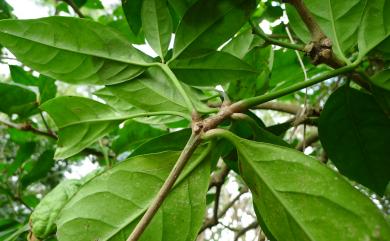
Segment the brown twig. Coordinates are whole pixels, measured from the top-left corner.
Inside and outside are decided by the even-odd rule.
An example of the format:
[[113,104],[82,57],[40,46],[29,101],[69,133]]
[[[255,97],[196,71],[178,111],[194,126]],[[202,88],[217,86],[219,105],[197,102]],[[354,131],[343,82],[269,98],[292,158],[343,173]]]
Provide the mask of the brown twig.
[[73,0],[62,0],[69,5],[80,18],[85,18],[85,17],[78,7],[74,2]]
[[304,151],[304,150],[306,147],[311,146],[311,145],[319,140],[319,136],[317,130],[316,132],[309,136],[303,141],[299,143],[296,147],[296,149],[300,151]]
[[195,150],[201,142],[200,134],[197,132],[193,132],[193,133],[188,141],[179,158],[166,180],[161,188],[158,193],[156,197],[134,229],[130,236],[128,237],[127,241],[134,241],[138,240],[162,204],[165,199],[168,195],[171,189],[188,161]]
[[236,241],[247,232],[250,230],[255,229],[259,227],[259,225],[257,221],[255,221],[246,227],[242,229],[236,233],[235,238],[234,240]]
[[242,189],[239,194],[235,197],[227,204],[226,204],[218,214],[217,217],[214,216],[211,218],[206,219],[206,220],[200,230],[199,233],[201,233],[205,230],[210,228],[218,224],[219,223],[218,220],[223,217],[230,208],[239,200],[242,195],[248,192],[248,187],[247,189],[246,187]]

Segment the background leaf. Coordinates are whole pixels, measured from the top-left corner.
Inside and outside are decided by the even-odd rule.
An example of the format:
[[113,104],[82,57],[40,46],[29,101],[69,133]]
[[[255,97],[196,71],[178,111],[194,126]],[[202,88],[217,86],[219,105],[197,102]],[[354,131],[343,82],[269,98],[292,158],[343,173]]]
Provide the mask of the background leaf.
[[26,88],[20,86],[2,83],[0,83],[0,94],[1,98],[0,105],[0,112],[3,112],[9,115],[18,114],[22,118],[28,117],[30,115],[36,113],[37,107],[38,106],[36,94],[32,91]]
[[387,147],[390,140],[390,121],[377,104],[374,98],[370,95],[351,88],[347,86],[343,86],[331,95],[326,103],[319,122],[319,134],[321,142],[329,157],[342,174],[366,186],[382,196],[390,180],[390,151]]

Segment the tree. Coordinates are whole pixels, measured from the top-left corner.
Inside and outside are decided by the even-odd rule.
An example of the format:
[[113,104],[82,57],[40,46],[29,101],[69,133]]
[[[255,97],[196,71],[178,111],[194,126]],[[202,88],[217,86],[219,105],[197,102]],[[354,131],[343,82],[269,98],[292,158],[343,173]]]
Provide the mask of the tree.
[[[343,241],[390,240],[389,212],[390,150],[390,74],[389,70],[390,34],[390,0],[322,1],[289,0],[285,2],[245,0],[124,0],[108,14],[99,0],[68,0],[44,3],[55,8],[55,15],[70,15],[27,20],[18,20],[5,0],[1,0],[0,43],[3,47],[2,63],[9,64],[10,78],[0,82],[0,97],[1,124],[6,127],[1,129],[1,203],[0,236],[2,240],[23,240],[27,236],[28,240],[86,241],[91,240],[153,240],[176,241],[214,239],[203,235],[205,230],[220,232],[222,228],[233,230],[237,241],[249,230],[256,229],[257,240],[338,240]],[[257,220],[243,227],[223,224],[223,217],[249,189]],[[81,179],[63,180],[64,170],[86,158],[100,164],[100,168]],[[241,187],[236,196],[221,200],[228,178]],[[158,57],[148,56],[133,45],[147,43]],[[259,23],[269,23],[272,34],[265,34]],[[74,86],[83,86],[84,90],[77,96]],[[276,122],[291,114],[293,118],[281,123]],[[226,236],[217,235],[213,238],[223,240]],[[174,35],[174,45],[169,47]]]

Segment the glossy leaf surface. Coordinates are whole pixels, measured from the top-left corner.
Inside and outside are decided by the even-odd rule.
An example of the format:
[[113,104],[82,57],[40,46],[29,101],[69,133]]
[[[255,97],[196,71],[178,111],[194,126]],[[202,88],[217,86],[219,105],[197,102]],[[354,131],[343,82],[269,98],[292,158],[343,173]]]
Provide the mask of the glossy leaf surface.
[[[119,164],[88,182],[70,201],[63,209],[57,222],[58,231],[57,236],[60,241],[95,240],[125,240],[156,194],[179,156],[179,152],[164,152],[160,153],[144,155],[133,157]],[[210,168],[208,162],[198,163],[202,160],[197,160],[195,155],[191,165],[187,166],[173,189],[139,240],[191,241],[195,239],[201,224],[205,209],[205,202]],[[80,225],[87,228],[78,229]],[[124,187],[123,183],[128,183]]]
[[222,44],[235,34],[248,19],[250,14],[255,9],[255,1],[249,0],[200,0],[190,7],[184,16],[176,32],[173,57],[176,57],[180,55],[187,57],[194,53],[204,53],[216,49]]
[[85,83],[86,84],[110,84],[119,83],[135,77],[140,74],[144,70],[143,66],[147,65],[147,57],[130,45],[125,38],[113,29],[89,20],[64,17],[50,17],[46,18],[29,20],[4,20],[0,21],[0,43],[6,47],[22,62],[33,69],[41,73],[56,79],[75,84]]
[[341,176],[318,161],[295,150],[269,144],[242,139],[230,133],[221,134],[232,141],[238,150],[240,171],[243,178],[251,190],[255,204],[267,228],[277,240],[327,241],[332,240],[354,241],[375,240],[388,240],[390,236],[390,227],[383,215],[369,199],[353,187]]

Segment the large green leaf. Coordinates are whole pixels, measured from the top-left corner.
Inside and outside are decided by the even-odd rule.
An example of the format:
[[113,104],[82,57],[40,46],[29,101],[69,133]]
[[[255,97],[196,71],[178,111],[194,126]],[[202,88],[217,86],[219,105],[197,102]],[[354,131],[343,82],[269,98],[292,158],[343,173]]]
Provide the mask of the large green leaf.
[[36,94],[32,91],[26,88],[20,86],[2,83],[0,83],[0,94],[1,98],[0,105],[0,112],[3,112],[9,115],[18,114],[22,118],[26,117],[34,113],[38,106]]
[[[140,77],[124,83],[108,86],[101,91],[110,93],[118,99],[122,103],[124,102],[145,111],[173,111],[185,113],[188,113],[187,106],[183,97],[169,78],[159,67],[151,67]],[[210,110],[207,106],[196,99],[193,99],[199,111],[204,112]],[[190,95],[190,88],[186,88],[188,91],[187,95]],[[95,93],[99,96],[100,91]]]
[[387,147],[390,142],[390,119],[385,115],[372,96],[346,86],[343,86],[330,96],[320,117],[319,128],[319,134],[321,142],[328,155],[341,173],[350,178],[353,179],[380,194],[384,193],[386,187],[390,180],[390,149]]
[[[128,236],[154,198],[179,156],[180,152],[164,152],[160,153],[137,156],[120,163],[84,185],[81,189],[67,204],[63,209],[57,222],[57,236],[59,241],[110,240],[126,240]],[[204,156],[200,153],[194,155],[172,190],[142,235],[139,241],[191,241],[195,239],[202,222],[206,206],[206,194],[208,186],[210,171],[210,162],[201,162]]]
[[383,214],[368,198],[353,187],[340,175],[320,162],[293,149],[242,139],[225,130],[221,135],[233,142],[238,150],[240,171],[243,178],[251,190],[255,205],[261,215],[261,219],[272,234],[278,240],[320,241],[339,240],[347,241],[384,240],[390,240],[390,227]]
[[180,55],[189,57],[195,53],[204,53],[216,49],[236,33],[248,19],[252,11],[256,7],[256,2],[253,0],[199,0],[193,5],[187,11],[179,25],[178,29],[176,32],[173,54],[174,58]]
[[168,47],[170,42],[173,29],[172,19],[168,7],[167,0],[143,0],[141,16],[142,18],[143,29],[145,34],[145,37],[150,45],[163,60],[168,50]]
[[103,104],[83,97],[67,96],[61,96],[44,103],[40,108],[47,112],[52,118],[59,129],[58,134],[59,137],[58,144],[55,155],[55,159],[67,158],[79,152],[109,132],[120,123],[121,120],[126,119],[126,117],[108,106]]
[[170,63],[170,67],[180,80],[190,85],[197,86],[214,86],[244,77],[256,76],[258,73],[256,69],[250,65],[236,57],[228,53],[215,51],[214,52],[195,57],[179,59]]
[[144,66],[148,65],[146,56],[131,46],[124,37],[113,29],[90,20],[65,17],[50,17],[46,18],[30,20],[0,20],[0,43],[10,50],[19,60],[31,68],[52,78],[75,84],[83,83],[92,84],[110,84],[119,83],[130,79],[140,74],[144,70]]
[[143,116],[164,115],[168,115],[172,113],[155,113],[151,112],[131,113],[124,113],[116,111],[111,107],[96,101],[91,100],[87,98],[71,96],[61,96],[44,103],[44,104],[40,107],[50,115],[59,129],[58,133],[59,139],[55,155],[55,159],[60,159],[69,157],[76,154],[96,141],[103,136],[107,134],[116,127],[124,120]]

